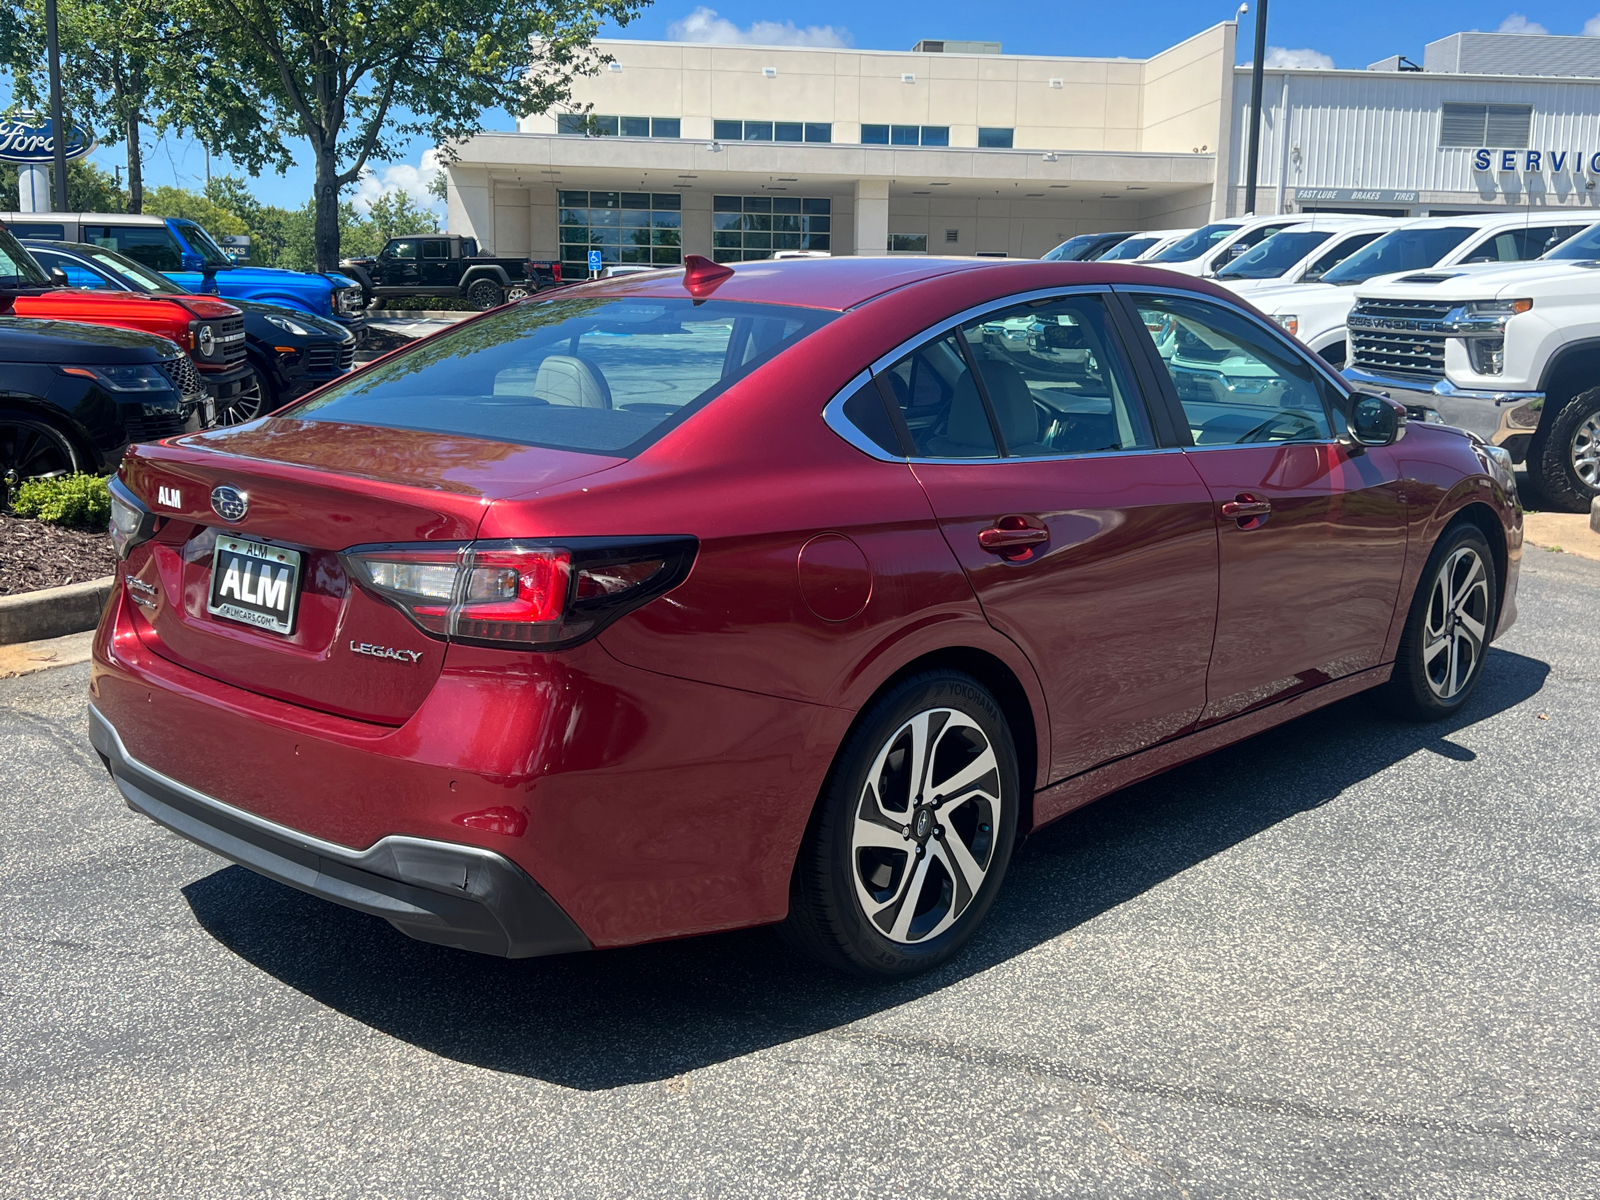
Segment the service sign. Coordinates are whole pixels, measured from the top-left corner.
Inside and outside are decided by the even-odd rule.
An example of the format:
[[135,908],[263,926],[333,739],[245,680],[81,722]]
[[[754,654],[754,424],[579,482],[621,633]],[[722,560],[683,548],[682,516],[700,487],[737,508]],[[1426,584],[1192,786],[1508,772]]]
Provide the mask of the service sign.
[[[55,145],[53,124],[49,119],[24,114],[17,116],[0,118],[0,161],[48,164],[54,160]],[[96,146],[94,139],[80,128],[72,127],[65,145],[66,158],[70,160],[83,157]]]

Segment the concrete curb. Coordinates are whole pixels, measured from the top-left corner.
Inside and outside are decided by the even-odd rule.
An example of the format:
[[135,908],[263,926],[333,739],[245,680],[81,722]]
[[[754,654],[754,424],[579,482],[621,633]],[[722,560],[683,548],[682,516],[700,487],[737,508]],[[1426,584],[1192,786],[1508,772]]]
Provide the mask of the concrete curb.
[[95,580],[0,598],[0,645],[38,641],[94,629],[109,598],[114,582],[113,575]]

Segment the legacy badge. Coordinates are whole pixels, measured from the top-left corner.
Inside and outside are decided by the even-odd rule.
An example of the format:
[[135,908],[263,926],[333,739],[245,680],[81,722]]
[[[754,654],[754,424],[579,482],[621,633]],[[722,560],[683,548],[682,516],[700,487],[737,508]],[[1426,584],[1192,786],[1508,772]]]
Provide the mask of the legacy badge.
[[376,658],[389,659],[410,664],[419,662],[423,653],[418,651],[399,649],[358,642],[351,640],[349,644],[352,653]]

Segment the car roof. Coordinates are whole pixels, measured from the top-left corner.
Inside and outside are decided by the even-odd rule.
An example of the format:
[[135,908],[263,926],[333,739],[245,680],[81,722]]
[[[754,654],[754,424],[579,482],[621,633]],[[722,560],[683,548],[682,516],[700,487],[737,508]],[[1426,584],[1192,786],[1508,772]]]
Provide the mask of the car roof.
[[[936,257],[849,257],[773,260],[727,264],[734,271],[710,292],[717,300],[782,304],[844,312],[882,295],[917,284],[963,274],[971,276],[973,294],[1011,294],[1031,289],[1120,283],[1193,288],[1237,302],[1232,294],[1163,271],[1158,278],[1151,268],[1130,263],[1057,262],[1023,259]],[[683,269],[668,269],[611,278],[539,294],[552,300],[579,293],[584,297],[686,297]]]
[[[81,222],[85,221],[134,225],[163,225],[168,218],[145,214],[100,213],[92,212],[39,212],[33,213],[5,212],[0,214],[0,221],[9,224],[13,222],[36,223]],[[171,218],[181,220],[186,218]]]

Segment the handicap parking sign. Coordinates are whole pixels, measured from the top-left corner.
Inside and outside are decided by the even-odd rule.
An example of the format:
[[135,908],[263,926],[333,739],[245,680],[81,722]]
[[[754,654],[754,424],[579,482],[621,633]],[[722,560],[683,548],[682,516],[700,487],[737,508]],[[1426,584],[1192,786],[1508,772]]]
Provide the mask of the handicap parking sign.
[[602,268],[602,252],[598,250],[592,250],[588,252],[588,267],[591,272],[599,272]]

